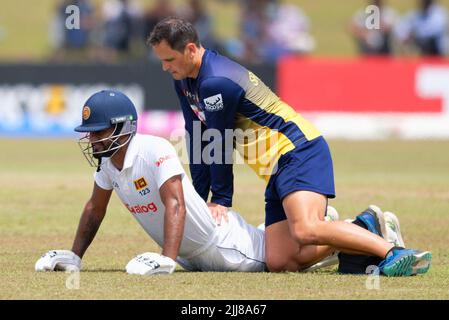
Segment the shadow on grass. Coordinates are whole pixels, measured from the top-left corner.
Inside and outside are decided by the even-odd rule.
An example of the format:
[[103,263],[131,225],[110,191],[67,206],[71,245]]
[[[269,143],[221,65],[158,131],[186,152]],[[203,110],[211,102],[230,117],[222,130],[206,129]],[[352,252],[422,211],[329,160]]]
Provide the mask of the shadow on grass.
[[83,273],[125,273],[127,272],[123,269],[106,269],[101,268],[97,269],[84,269],[80,272]]
[[[126,274],[126,270],[124,269],[118,269],[120,268],[114,269],[100,268],[97,268],[93,269],[84,269],[80,272],[83,273],[122,273]],[[177,270],[176,269],[176,273],[189,273],[196,272],[198,271]]]

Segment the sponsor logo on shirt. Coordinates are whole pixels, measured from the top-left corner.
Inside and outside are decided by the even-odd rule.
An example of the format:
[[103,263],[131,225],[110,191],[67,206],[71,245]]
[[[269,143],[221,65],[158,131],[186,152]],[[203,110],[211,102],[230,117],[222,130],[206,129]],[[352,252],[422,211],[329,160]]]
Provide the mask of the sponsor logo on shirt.
[[163,164],[162,163],[166,161],[167,160],[171,159],[175,157],[174,155],[165,155],[167,156],[160,157],[155,163],[156,166],[159,167]]
[[249,74],[249,80],[256,86],[260,85],[259,84],[259,80],[260,81],[258,77],[253,73],[249,71],[248,76]]
[[156,204],[153,202],[150,203],[146,205],[140,205],[130,206],[127,204],[125,204],[126,208],[133,214],[135,215],[138,214],[149,214],[157,212],[158,209],[157,208]]
[[198,119],[204,123],[205,123],[206,119],[203,111],[199,102],[199,98],[197,94],[194,94],[189,91],[185,89],[182,91],[188,100],[190,106],[195,114],[198,118]]
[[218,95],[211,96],[203,100],[205,105],[205,109],[210,112],[218,111],[223,109],[224,105],[223,103],[223,99],[221,94],[216,94]]
[[144,177],[142,177],[133,181],[134,183],[134,187],[135,185],[136,190],[140,190],[144,188],[148,185]]
[[191,100],[195,103],[199,103],[199,100],[198,95],[192,93],[187,90],[183,90],[185,91],[183,92],[186,97],[190,100]]

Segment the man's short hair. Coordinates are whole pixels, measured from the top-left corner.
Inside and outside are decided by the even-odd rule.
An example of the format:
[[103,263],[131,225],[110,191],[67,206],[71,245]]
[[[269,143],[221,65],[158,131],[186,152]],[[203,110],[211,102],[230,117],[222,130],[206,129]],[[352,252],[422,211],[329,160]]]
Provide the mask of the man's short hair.
[[191,23],[185,20],[179,18],[169,17],[157,23],[157,24],[152,31],[147,40],[147,45],[154,46],[160,44],[164,39],[169,44],[172,49],[181,52],[183,51],[188,43],[194,43],[199,49],[200,45],[201,47],[198,35],[195,29]]

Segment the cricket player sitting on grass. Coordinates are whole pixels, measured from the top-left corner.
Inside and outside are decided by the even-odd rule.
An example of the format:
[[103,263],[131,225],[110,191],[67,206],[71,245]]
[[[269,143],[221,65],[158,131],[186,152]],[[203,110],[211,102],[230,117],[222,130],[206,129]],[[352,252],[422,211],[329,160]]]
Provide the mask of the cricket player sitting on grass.
[[[182,166],[172,145],[164,139],[153,136],[136,134],[137,122],[137,111],[130,99],[122,93],[117,91],[104,90],[91,96],[86,102],[82,112],[82,124],[74,130],[88,133],[79,142],[84,154],[91,165],[97,167],[93,192],[85,207],[81,217],[72,250],[52,250],[43,255],[36,263],[35,271],[52,271],[56,270],[77,271],[81,269],[81,259],[94,237],[105,215],[111,194],[114,189],[126,207],[148,234],[162,249],[161,254],[149,252],[138,255],[127,264],[126,269],[127,273],[144,275],[164,273],[172,273],[176,267],[176,260],[185,270],[198,271],[239,271],[254,272],[266,270],[264,229],[251,226],[237,213],[230,210],[224,221],[215,221],[205,202],[194,189]],[[400,245],[401,238],[398,220],[394,220],[392,225],[396,230],[388,228],[382,213],[376,206],[364,211],[356,220],[363,215],[372,214],[379,223],[373,232],[379,231],[383,237]],[[308,265],[302,266],[301,270],[312,270],[337,263],[337,258],[335,254],[312,266]],[[338,213],[330,206],[328,212],[331,220],[338,220]],[[359,271],[363,273],[366,261],[357,261]],[[355,261],[349,256],[345,259],[351,263]],[[354,268],[346,272],[356,273]]]
[[121,92],[105,90],[92,95],[86,102],[82,112],[82,124],[74,129],[79,132],[87,132],[86,136],[79,141],[83,151],[90,164],[97,167],[92,195],[85,207],[81,217],[72,250],[52,250],[38,260],[35,267],[36,271],[58,270],[79,270],[81,266],[81,259],[94,237],[105,215],[111,194],[114,189],[121,200],[132,215],[149,235],[162,249],[161,254],[148,252],[137,256],[128,263],[125,270],[131,274],[144,274],[172,273],[175,269],[177,261],[184,269],[206,271],[243,271],[252,272],[265,270],[264,243],[264,231],[246,223],[242,217],[234,212],[230,212],[226,221],[214,221],[206,204],[194,189],[179,160],[173,146],[165,139],[153,136],[136,134],[137,122],[137,111],[130,99]]

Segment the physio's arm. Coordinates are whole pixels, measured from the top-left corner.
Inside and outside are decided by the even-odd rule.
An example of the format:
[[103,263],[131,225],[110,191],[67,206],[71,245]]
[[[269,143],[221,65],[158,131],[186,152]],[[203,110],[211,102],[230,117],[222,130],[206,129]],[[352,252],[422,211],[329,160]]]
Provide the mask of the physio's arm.
[[185,122],[185,128],[186,132],[185,136],[189,160],[189,167],[193,185],[198,194],[202,197],[205,202],[207,202],[210,190],[210,170],[209,165],[206,164],[202,156],[203,150],[207,144],[207,142],[201,139],[206,128],[204,123],[201,122],[198,117],[193,111],[189,103],[180,86],[180,82],[175,80],[175,89],[179,99]]
[[105,190],[101,188],[95,183],[92,195],[86,204],[79,222],[78,228],[72,248],[73,253],[74,251],[81,259],[94,238],[98,230],[105,215],[107,207],[112,191],[113,190]]
[[208,143],[213,147],[213,156],[210,166],[210,179],[212,196],[210,202],[225,207],[232,207],[233,187],[233,160],[234,138],[235,120],[238,107],[243,100],[245,93],[241,87],[229,79],[220,77],[211,77],[202,82],[200,89],[200,99],[205,111],[207,129],[214,129],[220,132],[219,137],[215,134],[210,135]]
[[159,190],[161,197],[161,199],[165,206],[164,231],[164,243],[162,253],[162,255],[169,257],[174,260],[176,259],[183,237],[186,211],[183,194],[181,175],[177,175],[170,178],[162,184]]

